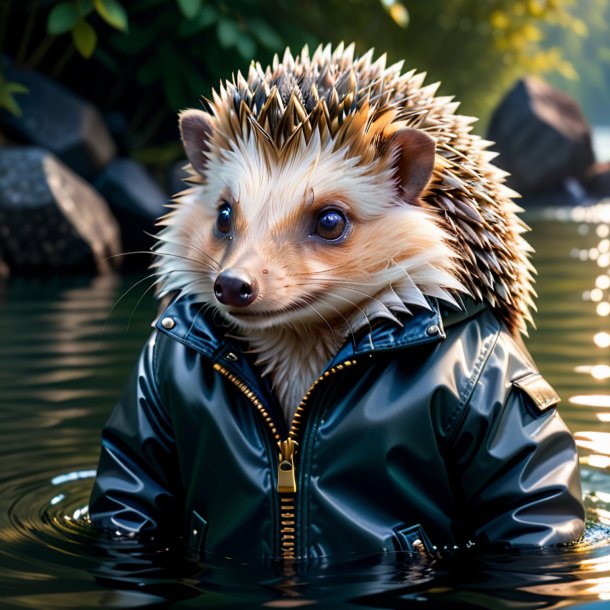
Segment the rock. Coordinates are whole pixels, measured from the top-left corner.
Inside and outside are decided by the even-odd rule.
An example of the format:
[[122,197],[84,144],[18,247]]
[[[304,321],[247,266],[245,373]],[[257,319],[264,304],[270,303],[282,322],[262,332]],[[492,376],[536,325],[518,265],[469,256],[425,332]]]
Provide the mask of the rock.
[[[108,202],[121,228],[122,241],[125,252],[148,251],[155,241],[147,233],[155,233],[157,229],[155,225],[157,219],[169,211],[164,207],[169,199],[155,181],[138,162],[130,159],[115,159],[103,171],[94,182],[95,186]],[[139,257],[131,256],[125,257],[124,265],[128,268],[147,266],[150,262],[150,256],[144,255]]]
[[123,113],[116,111],[104,113],[103,119],[106,126],[109,131],[118,151],[118,155],[123,156],[127,155],[129,151],[129,147],[127,139],[127,135],[129,130],[129,124],[126,117]]
[[582,180],[594,160],[591,138],[591,130],[575,99],[538,79],[529,77],[517,82],[493,113],[488,132],[488,138],[496,143],[495,150],[501,154],[494,162],[511,174],[507,184],[512,188],[523,193],[536,192],[559,187],[567,177]]
[[7,80],[17,82],[24,85],[29,89],[29,93],[18,97],[23,116],[15,116],[5,111],[0,112],[0,126],[20,142],[31,144],[51,151],[73,170],[85,177],[91,177],[113,159],[116,153],[115,144],[98,110],[92,105],[47,77],[34,71],[18,69],[11,65],[5,76]]
[[606,162],[604,163],[596,163],[591,166],[587,172],[583,181],[583,185],[589,195],[595,198],[605,198],[610,197],[610,162]]
[[49,152],[35,147],[0,148],[0,240],[3,260],[13,273],[41,273],[91,270],[106,271],[117,265],[118,259],[107,258],[120,252],[119,228],[103,198],[88,184]]
[[184,168],[188,165],[188,161],[185,159],[173,163],[169,168],[167,175],[168,191],[172,196],[177,193],[186,189],[190,186],[183,181],[190,175]]

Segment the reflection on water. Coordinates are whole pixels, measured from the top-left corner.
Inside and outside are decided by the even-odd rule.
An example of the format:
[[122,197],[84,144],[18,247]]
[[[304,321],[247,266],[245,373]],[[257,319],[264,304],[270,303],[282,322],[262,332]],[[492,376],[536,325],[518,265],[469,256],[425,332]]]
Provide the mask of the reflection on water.
[[[607,381],[610,377],[610,249],[610,202],[586,208],[582,207],[554,212],[554,218],[568,226],[577,226],[577,236],[569,254],[575,263],[566,266],[566,278],[573,274],[582,278],[581,295],[583,311],[580,315],[588,321],[586,325],[590,339],[587,350],[575,355],[572,365],[573,373],[586,379],[586,391],[569,391],[564,394],[577,411],[579,424],[574,431],[581,455],[581,463],[593,469],[610,472],[610,432],[603,431],[610,419],[610,389]],[[595,515],[600,522],[607,523],[608,511],[596,506]],[[585,416],[588,420],[593,416],[600,427],[588,427],[584,429],[581,422]],[[602,503],[610,499],[604,492],[597,491],[596,499]],[[610,585],[600,589],[607,596],[610,590]],[[570,294],[563,297],[570,298]]]
[[560,409],[579,445],[589,521],[583,541],[567,547],[509,556],[482,556],[471,550],[456,558],[388,556],[361,558],[334,567],[316,564],[259,567],[208,557],[196,562],[180,548],[147,548],[132,540],[119,539],[100,546],[89,533],[86,507],[98,451],[99,431],[130,370],[156,311],[148,296],[138,303],[147,283],[137,286],[108,314],[129,283],[117,277],[0,283],[0,605],[1,609],[163,608],[170,599],[173,607],[286,608],[313,606],[339,608],[538,608],[589,607],[610,602],[610,258],[610,205],[588,208],[547,211],[529,218],[539,272],[537,329],[527,342],[543,373],[564,398]]

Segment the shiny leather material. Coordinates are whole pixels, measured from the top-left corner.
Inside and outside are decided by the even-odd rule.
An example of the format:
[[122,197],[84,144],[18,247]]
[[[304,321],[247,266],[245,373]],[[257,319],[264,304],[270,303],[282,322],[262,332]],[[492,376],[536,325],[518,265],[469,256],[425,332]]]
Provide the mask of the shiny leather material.
[[[554,407],[544,411],[514,382],[537,372],[525,348],[507,332],[488,309],[477,305],[461,316],[442,315],[434,302],[428,310],[420,309],[400,327],[384,321],[354,343],[348,341],[327,368],[354,358],[357,363],[317,385],[309,402],[297,453],[296,552],[298,557],[340,559],[355,555],[400,551],[452,549],[456,545],[541,546],[576,540],[583,531],[584,518],[575,442]],[[276,490],[278,451],[268,426],[242,390],[212,367],[217,362],[251,390],[272,415],[283,438],[287,427],[266,381],[260,378],[249,357],[186,297],[172,303],[161,316],[124,393],[104,429],[98,474],[91,498],[90,513],[93,524],[109,531],[174,539],[183,538],[197,551],[252,561],[267,560],[279,556],[279,499]]]

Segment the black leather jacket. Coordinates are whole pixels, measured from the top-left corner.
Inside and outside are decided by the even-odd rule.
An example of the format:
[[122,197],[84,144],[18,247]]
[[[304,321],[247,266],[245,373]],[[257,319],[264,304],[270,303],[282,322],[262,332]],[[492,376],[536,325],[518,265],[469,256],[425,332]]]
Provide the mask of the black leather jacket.
[[[102,452],[90,506],[92,524],[116,532],[186,539],[195,550],[251,561],[292,556],[310,558],[416,550],[441,550],[460,545],[542,546],[575,540],[582,534],[584,518],[575,442],[554,407],[558,398],[538,373],[523,345],[508,334],[489,309],[479,306],[463,314],[442,314],[433,302],[430,312],[422,308],[403,325],[381,324],[354,344],[348,342],[334,358],[299,409],[292,437],[297,442],[295,460],[278,450],[277,440],[289,436],[270,389],[241,349],[200,313],[200,306],[183,297],[170,305],[160,318],[125,391],[103,431]],[[281,487],[278,493],[278,462],[282,462]],[[294,465],[296,494],[290,485]]]

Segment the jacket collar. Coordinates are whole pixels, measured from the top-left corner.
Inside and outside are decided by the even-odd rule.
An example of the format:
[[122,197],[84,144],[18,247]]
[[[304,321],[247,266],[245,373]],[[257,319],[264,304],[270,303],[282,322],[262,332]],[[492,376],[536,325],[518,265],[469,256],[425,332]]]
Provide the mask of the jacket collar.
[[[428,299],[429,309],[419,308],[411,316],[403,318],[403,325],[398,325],[389,321],[379,321],[369,332],[357,337],[357,341],[348,340],[326,367],[329,368],[363,354],[399,349],[442,341],[446,338],[445,327],[477,314],[485,305],[468,303],[461,312],[442,311],[436,299]],[[189,295],[177,297],[154,322],[152,326],[162,333],[188,346],[209,358],[214,362],[223,361],[223,365],[233,363],[230,368],[243,368],[236,362],[246,362],[240,344],[237,340],[230,338],[220,323],[216,323],[214,317]]]

